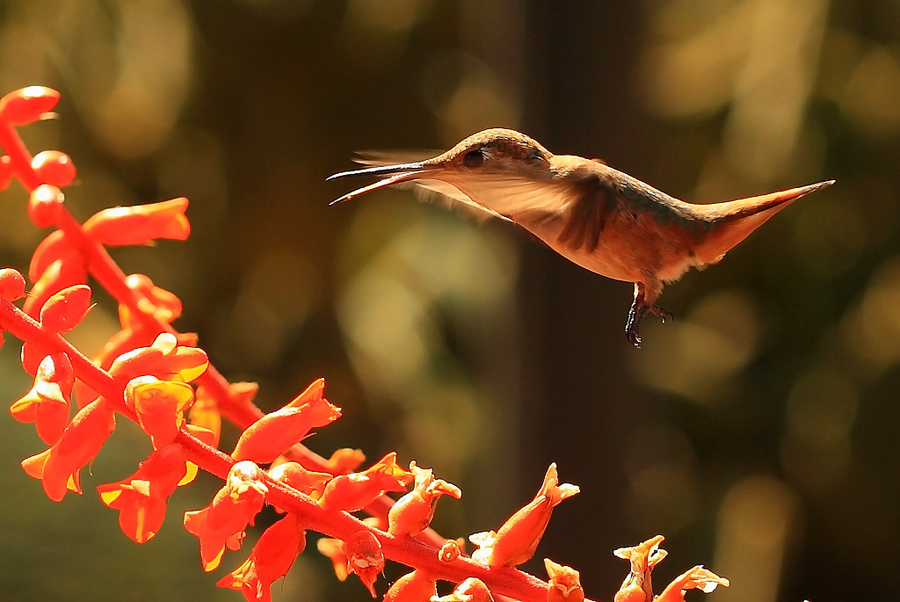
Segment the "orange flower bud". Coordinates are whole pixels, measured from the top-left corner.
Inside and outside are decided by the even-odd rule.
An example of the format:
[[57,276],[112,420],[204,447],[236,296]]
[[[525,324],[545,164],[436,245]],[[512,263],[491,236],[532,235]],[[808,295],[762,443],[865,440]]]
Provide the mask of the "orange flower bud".
[[16,301],[26,296],[26,283],[22,274],[16,270],[11,268],[4,268],[0,270],[0,298],[10,302]]
[[650,602],[654,599],[651,576],[653,568],[667,556],[667,552],[657,546],[665,539],[661,534],[632,547],[615,549],[614,556],[629,560],[631,566],[629,575],[625,579],[615,597],[615,602]]
[[81,494],[80,481],[80,469],[93,459],[115,427],[115,413],[106,401],[100,398],[81,409],[74,417],[57,442],[46,451],[28,458],[22,462],[22,467],[29,476],[42,480],[44,490],[50,499],[57,502],[62,500],[68,490]]
[[343,542],[339,539],[324,537],[320,537],[317,542],[317,550],[324,556],[332,561],[334,570],[337,578],[341,582],[345,581],[349,573],[348,560],[344,551]]
[[438,553],[439,561],[446,563],[454,562],[462,553],[462,539],[458,540],[448,540],[443,544]]
[[[140,300],[142,310],[153,315],[158,320],[165,323],[170,323],[182,314],[183,307],[179,298],[174,294],[154,285],[150,278],[141,274],[134,274],[127,277],[125,281],[126,285],[144,298]],[[126,304],[120,304],[119,309],[120,322],[124,328],[135,326],[137,321],[131,316],[131,310]],[[146,308],[145,304],[152,306]]]
[[44,274],[53,262],[60,260],[70,263],[83,263],[83,259],[77,247],[71,243],[65,232],[61,230],[54,230],[38,245],[32,256],[28,273],[28,279],[34,282],[38,281]]
[[[31,164],[31,168],[43,183],[59,187],[64,187],[68,185],[75,179],[76,171],[74,165],[68,155],[59,151],[50,150],[40,152],[34,156]],[[38,227],[42,227],[38,223]]]
[[184,214],[188,205],[188,200],[183,197],[167,201],[128,207],[117,207],[103,210],[88,219],[83,225],[84,231],[100,243],[108,246],[139,245],[150,243],[157,239],[185,240],[190,235],[190,224]]
[[170,333],[163,333],[158,336],[150,347],[142,347],[122,354],[112,364],[109,373],[119,379],[130,380],[136,377],[150,375],[162,380],[189,382],[194,380],[204,373],[209,363],[205,352],[199,348],[180,346],[175,336]]
[[319,502],[320,507],[330,510],[342,510],[350,512],[361,509],[387,491],[397,492],[406,490],[407,485],[413,480],[413,475],[400,467],[396,462],[396,453],[392,451],[371,467],[363,472],[336,476],[327,484]]
[[721,585],[727,587],[730,585],[729,580],[718,576],[700,565],[698,565],[687,571],[672,581],[666,588],[661,595],[657,597],[655,602],[684,602],[686,590],[697,589],[705,593],[710,593],[715,590],[717,586]]
[[[45,228],[53,225],[58,217],[65,198],[61,190],[55,185],[46,183],[40,185],[31,192],[27,206],[27,212],[29,217],[36,226],[40,228]],[[46,179],[39,176],[41,180]]]
[[550,583],[547,598],[547,602],[583,602],[584,598],[584,591],[580,583],[580,575],[578,571],[567,566],[558,564],[549,559],[544,559],[544,563],[549,577]]
[[10,406],[10,412],[15,419],[24,423],[33,422],[42,440],[49,445],[56,443],[62,435],[68,422],[70,398],[74,382],[74,374],[69,357],[61,353],[55,353],[45,357],[41,362],[36,372],[33,386],[29,392]]
[[24,125],[38,120],[55,106],[60,97],[60,93],[50,88],[39,86],[30,86],[8,93],[0,99],[0,119],[12,125]]
[[54,294],[45,302],[40,311],[40,320],[42,329],[56,333],[68,332],[75,328],[84,318],[89,310],[93,307],[91,303],[91,289],[86,285],[81,284],[68,287]]
[[246,562],[218,582],[217,586],[242,591],[247,601],[271,602],[271,585],[278,579],[286,575],[296,558],[305,549],[305,532],[299,525],[298,517],[291,513],[264,530]]
[[533,500],[510,517],[496,534],[493,531],[471,535],[469,540],[480,548],[472,554],[473,559],[493,567],[506,566],[516,566],[527,561],[532,557],[549,521],[553,508],[562,501],[578,493],[580,488],[571,484],[559,484],[555,462],[548,469],[541,488]]
[[445,494],[457,499],[461,498],[461,492],[459,488],[445,481],[434,478],[432,469],[421,469],[413,461],[410,465],[410,470],[414,476],[415,484],[413,490],[400,498],[391,508],[388,515],[389,523],[389,533],[395,537],[399,537],[407,535],[416,536],[428,527],[433,517],[438,499]]
[[149,436],[155,449],[173,442],[184,422],[184,412],[193,401],[194,395],[192,387],[184,382],[159,380],[152,376],[143,376],[132,379],[125,388],[125,405],[135,411],[140,425]]
[[79,259],[72,261],[65,258],[60,258],[51,262],[35,282],[22,308],[25,313],[35,319],[39,319],[40,311],[48,300],[56,293],[68,287],[85,283],[86,277],[86,270],[83,261]]
[[143,543],[154,537],[161,527],[164,521],[167,499],[174,491],[186,474],[186,463],[183,449],[180,444],[171,443],[151,453],[132,476],[119,482],[102,485],[97,488],[102,502],[108,507],[119,511],[119,524],[125,534],[138,544]]
[[380,542],[371,531],[362,530],[353,534],[343,542],[343,551],[347,558],[348,571],[357,575],[370,592],[374,599],[376,596],[374,583],[385,567],[385,561]]
[[324,379],[319,379],[313,383],[300,395],[284,407],[260,418],[243,432],[231,456],[236,460],[252,460],[258,463],[269,463],[306,437],[311,429],[326,425],[340,417],[341,410],[327,401],[322,395],[324,387]]
[[450,595],[432,598],[430,602],[493,602],[493,598],[487,586],[480,580],[476,578],[468,578],[460,583]]
[[236,462],[229,472],[224,486],[218,491],[210,505],[198,511],[186,512],[184,518],[184,525],[187,531],[199,538],[201,559],[204,570],[208,572],[216,569],[219,565],[226,546],[234,551],[240,547],[247,526],[252,524],[257,513],[262,509],[268,489],[264,482],[264,472],[251,461]]
[[432,598],[436,596],[436,581],[430,574],[420,569],[417,569],[396,580],[391,586],[383,598],[384,602],[430,602]]
[[365,460],[365,455],[360,449],[346,448],[341,448],[334,451],[326,462],[328,472],[334,475],[347,474],[353,471],[361,465]]

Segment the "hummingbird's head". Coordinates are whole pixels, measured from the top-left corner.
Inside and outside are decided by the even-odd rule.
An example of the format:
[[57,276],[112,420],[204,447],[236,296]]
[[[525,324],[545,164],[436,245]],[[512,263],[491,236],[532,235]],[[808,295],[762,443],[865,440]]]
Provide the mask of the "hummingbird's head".
[[437,181],[459,188],[469,188],[469,184],[485,179],[514,181],[520,179],[539,180],[551,178],[550,161],[552,154],[536,141],[525,135],[510,129],[492,128],[475,134],[461,141],[450,150],[428,159],[415,162],[379,165],[333,174],[327,180],[349,176],[364,175],[381,176],[381,180],[353,191],[335,200],[331,204],[342,202],[383,187],[410,182],[419,183],[428,188],[427,181]]

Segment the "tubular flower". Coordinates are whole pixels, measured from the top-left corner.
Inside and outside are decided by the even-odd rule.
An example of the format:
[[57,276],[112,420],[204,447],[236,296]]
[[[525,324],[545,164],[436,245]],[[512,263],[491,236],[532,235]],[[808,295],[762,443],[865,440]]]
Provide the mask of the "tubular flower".
[[190,223],[184,214],[188,205],[188,200],[182,197],[167,201],[127,207],[118,207],[102,210],[87,220],[83,226],[85,232],[100,243],[108,246],[141,245],[150,243],[157,239],[185,240],[190,233]]
[[152,376],[142,376],[131,380],[125,388],[125,405],[135,411],[140,425],[148,435],[155,449],[173,442],[184,423],[184,412],[193,401],[194,395],[192,387],[184,382],[159,380]]
[[271,585],[278,579],[286,575],[296,558],[305,549],[305,531],[300,527],[297,515],[289,513],[271,526],[262,534],[247,560],[239,567],[218,582],[218,586],[241,591],[248,602],[271,602]]
[[327,470],[332,475],[348,474],[358,468],[365,460],[365,455],[360,449],[348,448],[341,448],[334,451],[326,462]]
[[391,586],[383,598],[384,602],[428,602],[437,595],[436,588],[436,581],[430,574],[420,569],[416,569],[396,580]]
[[319,498],[324,490],[326,484],[333,478],[331,474],[309,471],[297,462],[289,461],[269,469],[268,474],[274,480],[282,482],[299,491],[315,499]]
[[340,539],[322,537],[317,540],[317,550],[324,556],[332,561],[336,577],[341,582],[345,581],[349,573],[348,559],[344,551],[343,543]]
[[[195,402],[190,406],[189,417],[189,421],[191,425],[200,427],[210,432],[213,436],[212,440],[208,443],[213,447],[218,448],[221,431],[222,420],[217,401],[212,397],[208,395],[205,389],[201,386],[197,390],[195,394]],[[230,385],[230,388],[235,385]]]
[[528,560],[532,557],[547,526],[554,507],[564,500],[578,493],[580,488],[571,484],[559,484],[555,462],[548,469],[541,488],[533,500],[510,517],[496,533],[492,531],[474,534],[468,539],[480,548],[471,555],[473,559],[493,567],[508,566],[516,566]]
[[347,560],[348,572],[356,574],[369,591],[373,598],[377,597],[373,584],[386,566],[381,544],[372,532],[366,530],[362,530],[353,534],[343,542],[343,550]]
[[[181,315],[183,307],[181,301],[175,294],[154,285],[150,278],[141,274],[128,275],[125,281],[126,286],[140,295],[141,299],[140,303],[141,309],[150,313],[158,320],[164,323],[170,323]],[[130,308],[124,304],[119,304],[119,311],[120,322],[124,328],[135,327],[139,321],[133,316]],[[146,305],[153,306],[147,309]]]
[[663,535],[658,535],[633,547],[615,549],[614,555],[630,561],[631,568],[615,597],[615,602],[651,602],[654,598],[651,577],[652,569],[667,556],[667,552],[659,547],[664,539]]
[[125,534],[138,544],[143,543],[154,537],[161,527],[164,521],[167,499],[186,476],[187,470],[183,448],[179,444],[171,443],[152,452],[133,475],[119,482],[102,485],[97,488],[102,502],[108,507],[119,511],[119,524]]
[[715,590],[717,586],[721,585],[727,588],[730,584],[729,580],[718,576],[700,565],[698,565],[687,571],[672,581],[666,588],[661,595],[656,598],[656,602],[684,602],[686,590],[697,589],[705,593],[710,593]]
[[115,427],[114,411],[104,399],[100,398],[81,409],[74,417],[57,442],[47,450],[23,461],[22,466],[26,473],[34,478],[41,479],[45,493],[54,501],[61,501],[68,490],[81,494],[80,481],[80,469],[93,459]]
[[243,432],[231,455],[236,461],[249,460],[262,464],[269,463],[306,437],[311,429],[326,425],[340,417],[341,409],[331,404],[323,397],[324,379],[319,379],[311,384],[306,390],[285,406],[260,418]]
[[257,513],[262,509],[268,489],[264,483],[264,472],[252,462],[245,461],[234,464],[228,474],[225,485],[218,491],[210,505],[198,511],[186,512],[184,518],[184,525],[187,531],[199,538],[201,559],[204,570],[208,572],[216,569],[219,565],[226,546],[233,551],[239,549],[247,526],[252,524]]
[[43,441],[49,445],[56,443],[62,435],[68,422],[71,394],[74,383],[74,373],[68,356],[62,353],[54,353],[45,357],[38,366],[32,388],[27,394],[11,405],[10,412],[15,419],[22,423],[34,422],[38,434]]
[[59,333],[71,331],[81,322],[92,307],[91,300],[91,289],[86,285],[81,284],[68,287],[52,295],[42,306],[40,312],[40,320],[42,329],[50,332]]
[[321,507],[330,510],[342,510],[350,512],[361,509],[387,491],[396,492],[405,491],[407,486],[413,479],[413,475],[405,470],[396,463],[396,452],[391,452],[365,471],[337,476],[328,482],[322,495],[318,502]]
[[31,258],[28,274],[28,279],[33,282],[38,281],[53,263],[60,260],[66,263],[83,264],[83,257],[76,246],[63,230],[54,230],[38,245]]
[[550,580],[550,586],[548,591],[547,602],[583,602],[584,598],[584,591],[580,583],[580,575],[578,571],[567,566],[558,564],[549,559],[544,559],[544,563]]
[[194,380],[204,373],[209,363],[205,352],[201,349],[179,345],[176,336],[166,332],[158,335],[151,346],[139,348],[121,355],[113,362],[109,372],[118,379],[130,380],[139,376],[151,375],[161,380],[189,382]]
[[[345,581],[349,573],[348,558],[344,550],[344,543],[339,539],[325,537],[321,537],[317,542],[317,549],[322,555],[331,560],[334,566],[335,574],[339,581]],[[382,526],[382,520],[377,517],[367,517],[362,521],[366,525],[380,530]]]
[[479,579],[470,577],[459,584],[449,595],[438,597],[436,596],[431,599],[431,602],[493,602],[493,598],[487,586]]
[[86,269],[83,261],[67,261],[63,259],[56,259],[47,266],[37,279],[31,278],[34,283],[22,308],[25,313],[35,319],[39,319],[41,307],[55,294],[69,287],[84,284],[86,277]]
[[456,486],[440,479],[435,479],[432,470],[420,468],[413,461],[410,465],[410,470],[414,476],[414,487],[410,492],[400,498],[391,508],[388,515],[389,523],[389,533],[396,537],[409,535],[414,537],[428,527],[434,515],[436,504],[442,495],[448,495],[459,500],[461,496],[461,490]]

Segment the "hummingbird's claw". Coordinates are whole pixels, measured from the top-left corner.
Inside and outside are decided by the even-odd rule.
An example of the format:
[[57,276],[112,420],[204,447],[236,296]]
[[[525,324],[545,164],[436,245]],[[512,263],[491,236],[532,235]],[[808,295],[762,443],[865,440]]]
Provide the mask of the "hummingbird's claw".
[[647,304],[642,299],[636,298],[633,302],[630,308],[625,328],[625,334],[630,343],[636,348],[640,348],[642,340],[639,335],[639,331],[642,320],[649,312],[661,318],[662,322],[674,320],[674,314],[671,312],[655,304]]

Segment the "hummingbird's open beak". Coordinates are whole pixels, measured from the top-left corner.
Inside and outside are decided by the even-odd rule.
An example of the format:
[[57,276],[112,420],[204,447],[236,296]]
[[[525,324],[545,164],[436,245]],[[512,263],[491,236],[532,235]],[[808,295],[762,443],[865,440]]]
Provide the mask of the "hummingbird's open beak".
[[338,178],[363,175],[388,176],[372,184],[359,188],[340,197],[330,202],[329,206],[343,202],[372,191],[399,183],[417,179],[429,172],[434,171],[433,167],[427,165],[425,161],[370,167],[336,173],[328,177],[325,181],[330,181]]

